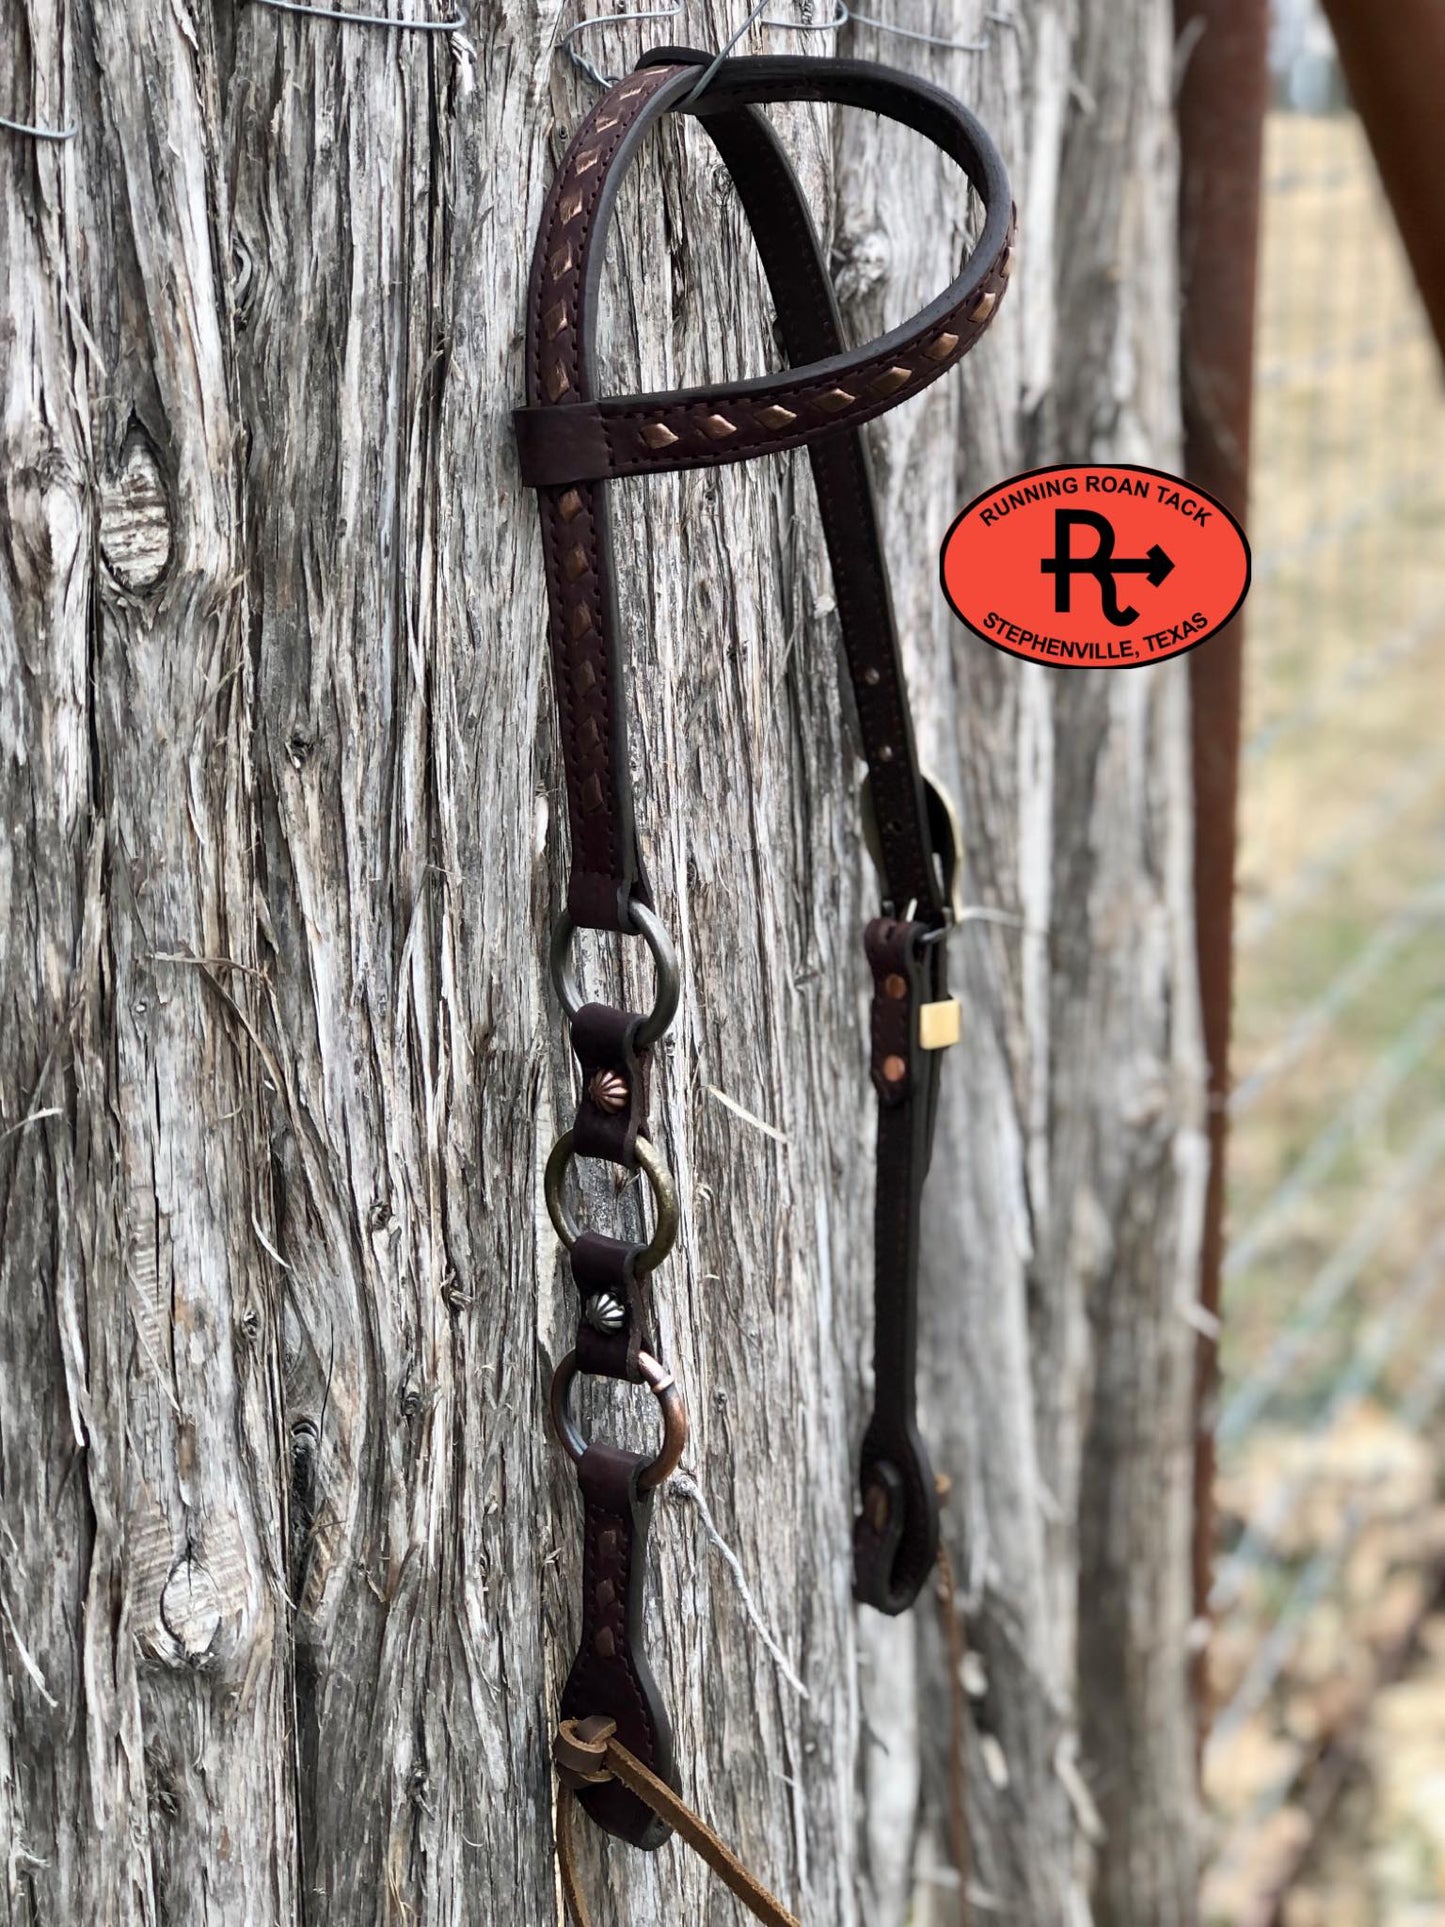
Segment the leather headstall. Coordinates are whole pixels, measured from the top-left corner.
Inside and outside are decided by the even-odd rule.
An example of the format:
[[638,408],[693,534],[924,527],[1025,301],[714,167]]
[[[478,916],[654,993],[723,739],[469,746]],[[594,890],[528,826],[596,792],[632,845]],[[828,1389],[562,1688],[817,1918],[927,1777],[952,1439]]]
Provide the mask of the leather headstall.
[[[989,135],[955,99],[921,79],[866,62],[808,57],[730,58],[696,95],[703,53],[662,48],[606,93],[574,138],[543,208],[528,294],[526,404],[514,417],[523,478],[539,495],[549,610],[551,655],[566,782],[572,864],[565,907],[552,939],[552,975],[568,1017],[583,1088],[575,1120],[549,1158],[545,1193],[578,1289],[578,1338],[553,1379],[553,1418],[576,1467],[585,1513],[582,1644],[562,1695],[566,1722],[615,1721],[617,1757],[672,1785],[671,1735],[638,1636],[650,1496],[680,1457],[687,1429],[679,1391],[659,1356],[649,1314],[649,1279],[675,1238],[678,1203],[648,1126],[650,1059],[678,1001],[676,959],[647,883],[634,824],[626,738],[628,703],[606,485],[615,478],[735,462],[803,446],[811,459],[868,777],[869,838],[882,879],[884,907],[863,933],[872,984],[871,1074],[878,1098],[875,1246],[874,1409],[862,1441],[853,1570],[857,1598],[889,1614],[907,1609],[935,1567],[939,1528],[935,1482],[915,1420],[916,1293],[922,1189],[931,1151],[941,1048],[958,1037],[958,1006],[947,994],[945,941],[953,920],[957,848],[949,810],[919,768],[862,425],[938,380],[975,344],[996,314],[1015,262],[1014,219],[1006,170]],[[776,374],[665,393],[617,396],[599,393],[596,339],[602,255],[619,184],[653,124],[674,111],[695,114],[729,172],[762,260],[789,366]],[[846,349],[827,267],[797,178],[760,107],[815,100],[881,113],[930,139],[958,164],[982,203],[982,226],[957,279],[917,316],[859,349]],[[656,1226],[646,1246],[579,1229],[562,1194],[566,1166],[575,1154],[642,1171],[655,1198]],[[658,998],[645,1016],[580,999],[569,955],[576,928],[641,935],[657,965]],[[661,1406],[664,1444],[654,1460],[581,1438],[569,1402],[578,1372],[649,1384]],[[670,1830],[621,1778],[582,1780],[575,1795],[599,1826],[648,1849]]]

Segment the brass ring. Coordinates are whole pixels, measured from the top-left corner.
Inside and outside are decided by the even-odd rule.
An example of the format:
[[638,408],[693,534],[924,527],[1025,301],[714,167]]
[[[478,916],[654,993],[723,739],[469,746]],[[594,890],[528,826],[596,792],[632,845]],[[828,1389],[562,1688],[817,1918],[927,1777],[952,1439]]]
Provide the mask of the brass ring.
[[[672,1374],[648,1353],[638,1353],[638,1366],[660,1406],[663,1424],[663,1442],[657,1455],[637,1476],[638,1491],[649,1492],[671,1475],[680,1461],[688,1437],[688,1422],[681,1393]],[[561,1444],[575,1464],[580,1461],[588,1446],[570,1413],[570,1391],[578,1369],[576,1351],[566,1354],[556,1369],[551,1383],[550,1402],[553,1423]]]
[[[676,1238],[680,1216],[673,1177],[648,1139],[638,1136],[634,1147],[637,1161],[650,1183],[656,1207],[656,1224],[651,1240],[636,1261],[635,1272],[642,1276],[656,1268],[670,1250]],[[570,1252],[582,1232],[561,1194],[565,1169],[572,1156],[574,1132],[569,1130],[559,1138],[550,1153],[544,1173],[544,1196],[549,1216],[562,1244]]]
[[[632,920],[651,952],[656,970],[656,989],[653,1007],[637,1029],[636,1046],[640,1051],[652,1047],[669,1027],[678,1005],[680,984],[675,948],[662,922],[643,904],[635,900],[629,905]],[[549,964],[553,985],[569,1021],[576,1018],[584,1000],[570,961],[571,939],[577,926],[565,910],[555,924],[549,946]]]

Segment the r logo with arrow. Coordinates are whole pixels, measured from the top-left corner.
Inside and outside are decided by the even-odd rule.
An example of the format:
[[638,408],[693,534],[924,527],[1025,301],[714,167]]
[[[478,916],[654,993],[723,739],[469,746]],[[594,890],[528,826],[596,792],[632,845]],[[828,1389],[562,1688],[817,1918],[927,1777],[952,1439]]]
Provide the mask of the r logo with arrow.
[[[1144,556],[1113,559],[1117,532],[1108,517],[1092,510],[1058,509],[1054,516],[1055,547],[1053,556],[1039,562],[1042,573],[1055,576],[1055,611],[1070,613],[1072,578],[1076,575],[1092,575],[1098,583],[1104,618],[1118,628],[1128,627],[1139,619],[1139,610],[1132,605],[1121,610],[1114,578],[1124,574],[1141,574],[1157,589],[1173,571],[1174,562],[1156,541]],[[1089,556],[1077,557],[1072,554],[1072,532],[1075,527],[1090,527],[1098,537],[1097,547]]]
[[1249,586],[1250,557],[1243,531],[1224,506],[1180,477],[1134,464],[1055,465],[1008,477],[979,496],[956,518],[943,544],[940,563],[943,591],[956,614],[984,641],[1017,659],[1062,669],[1124,669],[1156,663],[1192,650],[1224,626],[1240,607]]

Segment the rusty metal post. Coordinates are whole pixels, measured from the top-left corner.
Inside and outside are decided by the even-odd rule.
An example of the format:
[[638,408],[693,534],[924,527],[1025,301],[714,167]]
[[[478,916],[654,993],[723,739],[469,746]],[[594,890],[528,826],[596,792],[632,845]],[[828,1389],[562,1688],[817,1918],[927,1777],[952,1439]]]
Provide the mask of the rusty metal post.
[[1437,339],[1445,352],[1445,108],[1445,7],[1435,0],[1324,0],[1324,8],[1335,34],[1346,78],[1366,131]]
[[[1256,275],[1260,216],[1263,128],[1267,94],[1267,0],[1175,0],[1177,40],[1183,65],[1178,102],[1181,160],[1182,369],[1186,474],[1247,524]],[[1209,1085],[1209,1172],[1199,1301],[1210,1316],[1218,1318],[1224,1229],[1225,1163],[1233,961],[1233,907],[1242,679],[1243,620],[1239,618],[1191,658],[1197,950]],[[1194,1594],[1198,1622],[1207,1623],[1212,1564],[1214,1451],[1213,1417],[1217,1380],[1217,1339],[1201,1336],[1198,1354],[1195,1478]],[[1195,1680],[1201,1744],[1208,1724],[1206,1652],[1198,1652]]]

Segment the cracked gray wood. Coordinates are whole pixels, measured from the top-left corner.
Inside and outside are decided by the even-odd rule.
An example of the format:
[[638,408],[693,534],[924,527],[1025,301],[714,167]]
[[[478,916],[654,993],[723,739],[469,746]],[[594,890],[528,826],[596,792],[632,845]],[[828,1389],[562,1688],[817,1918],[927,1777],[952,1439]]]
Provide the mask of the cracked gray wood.
[[[520,391],[522,294],[541,195],[589,93],[556,51],[556,11],[496,0],[457,38],[390,34],[184,0],[0,0],[0,45],[16,54],[0,108],[81,126],[67,148],[0,138],[0,989],[0,1450],[6,1554],[0,1573],[3,1920],[184,1926],[555,1921],[547,1724],[574,1638],[578,1503],[543,1416],[568,1307],[539,1177],[573,1080],[540,957],[560,895],[562,817],[534,506],[518,485],[507,416]],[[981,107],[1015,167],[1024,237],[1020,283],[979,356],[874,432],[923,745],[966,806],[970,899],[1004,915],[954,939],[968,1032],[951,1066],[931,1207],[925,1395],[986,1694],[968,1752],[981,1919],[1052,1922],[1190,1920],[1195,1847],[1184,1664],[1188,1300],[1200,1182],[1182,677],[1068,678],[1020,668],[961,635],[935,594],[935,544],[960,501],[1012,466],[1068,455],[1168,458],[1176,436],[1167,6],[1036,0],[1011,30],[976,6],[896,0],[898,21],[986,46],[952,54],[853,29],[848,50],[926,71]],[[935,1627],[856,1614],[848,1594],[851,1482],[868,1353],[871,1135],[860,933],[873,899],[856,832],[857,760],[806,464],[796,459],[620,486],[616,515],[636,695],[632,742],[648,867],[683,958],[684,1004],[657,1073],[657,1128],[685,1198],[685,1238],[657,1281],[661,1332],[693,1414],[687,1474],[660,1503],[652,1562],[653,1652],[695,1804],[813,1924],[951,1919],[939,1816],[947,1773]],[[698,130],[664,129],[624,199],[609,272],[605,352],[616,382],[665,386],[755,369],[772,356],[768,308],[731,192]],[[956,178],[908,138],[811,107],[778,116],[831,238],[854,331],[897,320],[945,280],[960,216]],[[698,1864],[586,1844],[598,1925],[736,1918]],[[586,975],[646,994],[638,958],[597,947]],[[708,0],[685,32],[719,40],[737,10]],[[615,69],[641,44],[632,28],[591,43]],[[642,1404],[589,1419],[648,1437]],[[599,1223],[636,1205],[589,1190]]]

